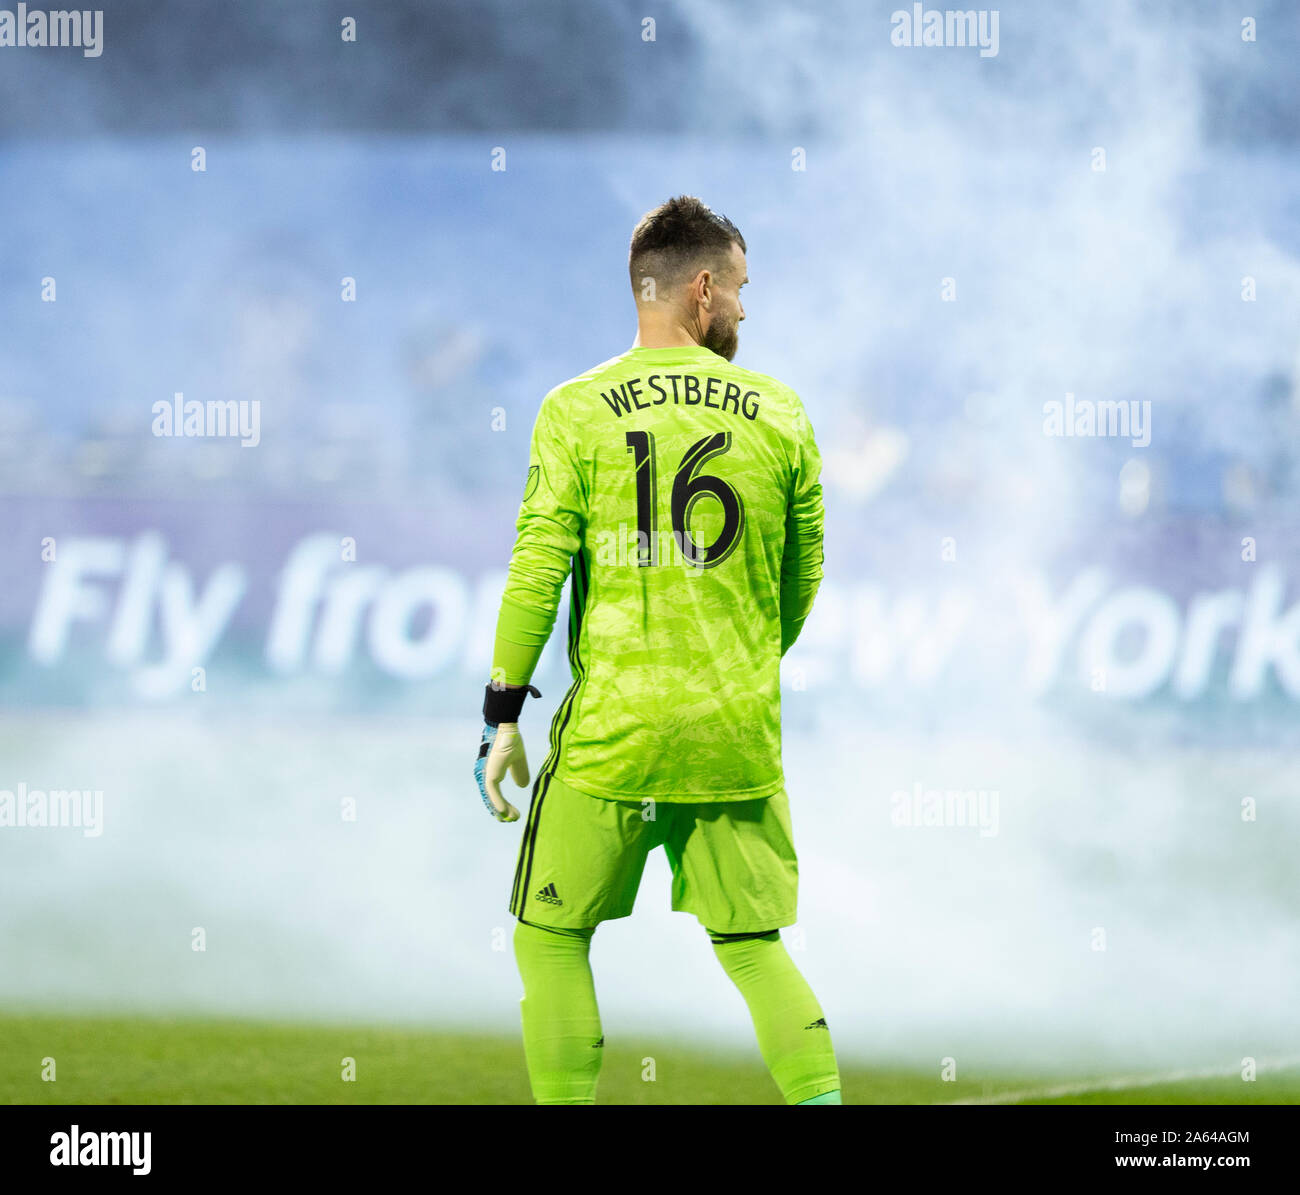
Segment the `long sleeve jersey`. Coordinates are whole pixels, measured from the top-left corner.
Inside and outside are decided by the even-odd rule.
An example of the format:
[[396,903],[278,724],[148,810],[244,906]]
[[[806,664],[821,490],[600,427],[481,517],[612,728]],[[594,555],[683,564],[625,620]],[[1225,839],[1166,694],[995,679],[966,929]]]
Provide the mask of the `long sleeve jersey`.
[[695,345],[660,349],[634,348],[551,390],[544,399],[533,431],[527,477],[494,647],[493,680],[513,685],[527,684],[553,628],[564,583],[571,582],[567,651],[573,680],[552,721],[549,755],[541,771],[582,792],[609,799],[702,802],[764,798],[782,789],[779,665],[810,611],[823,574],[823,510],[819,454],[808,417],[796,392],[773,378],[737,367],[706,348]]

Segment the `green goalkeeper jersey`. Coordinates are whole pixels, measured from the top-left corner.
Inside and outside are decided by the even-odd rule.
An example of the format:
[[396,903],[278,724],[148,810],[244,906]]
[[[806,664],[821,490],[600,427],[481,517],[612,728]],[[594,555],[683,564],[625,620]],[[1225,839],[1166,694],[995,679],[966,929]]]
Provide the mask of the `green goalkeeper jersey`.
[[822,576],[823,509],[819,451],[798,394],[774,378],[737,367],[706,348],[634,348],[549,391],[535,422],[524,494],[494,648],[493,680],[515,685],[528,683],[554,623],[564,582],[570,577],[569,660],[574,681],[555,712],[544,769],[575,789],[597,797],[682,802],[742,800],[769,796],[782,789],[779,664],[807,617]]

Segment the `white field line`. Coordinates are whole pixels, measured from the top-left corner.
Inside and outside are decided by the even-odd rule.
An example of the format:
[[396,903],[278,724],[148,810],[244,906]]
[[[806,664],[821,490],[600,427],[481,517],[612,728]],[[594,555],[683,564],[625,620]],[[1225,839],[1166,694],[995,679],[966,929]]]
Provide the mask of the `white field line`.
[[[1176,1071],[1159,1074],[1132,1075],[1086,1081],[1075,1084],[1002,1093],[986,1097],[936,1102],[941,1104],[962,1105],[989,1105],[1015,1103],[1031,1099],[1054,1099],[1100,1091],[1112,1091],[1160,1085],[1198,1079],[1228,1078],[1239,1077],[1242,1068],[1238,1066]],[[1300,1055],[1286,1058],[1256,1062],[1256,1072],[1285,1070],[1300,1066]]]

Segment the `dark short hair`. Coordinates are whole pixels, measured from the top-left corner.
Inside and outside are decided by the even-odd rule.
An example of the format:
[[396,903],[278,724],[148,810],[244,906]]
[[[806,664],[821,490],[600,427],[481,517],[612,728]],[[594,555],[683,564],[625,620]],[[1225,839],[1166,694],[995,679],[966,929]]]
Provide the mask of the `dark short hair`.
[[732,243],[737,243],[743,252],[747,251],[743,236],[730,220],[711,209],[696,197],[683,195],[672,198],[644,215],[634,230],[629,249],[629,273],[634,293],[638,290],[641,280],[647,276],[655,278],[659,286],[670,286],[684,280],[702,268],[719,268]]

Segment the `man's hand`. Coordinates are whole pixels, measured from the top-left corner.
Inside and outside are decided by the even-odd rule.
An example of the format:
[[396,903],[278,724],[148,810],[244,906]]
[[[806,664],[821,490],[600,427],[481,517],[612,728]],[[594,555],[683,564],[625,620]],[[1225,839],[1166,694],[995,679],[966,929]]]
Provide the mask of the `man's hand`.
[[511,822],[518,820],[521,814],[502,794],[500,784],[508,771],[517,786],[526,787],[529,782],[529,770],[522,738],[517,723],[504,723],[498,726],[486,725],[475,766],[475,773],[485,807],[500,821]]
[[540,698],[540,692],[532,685],[500,685],[490,683],[485,690],[483,713],[485,726],[475,766],[475,774],[485,808],[499,821],[512,822],[519,819],[520,813],[502,794],[500,785],[508,771],[518,786],[525,787],[529,781],[529,769],[517,721],[527,695]]

